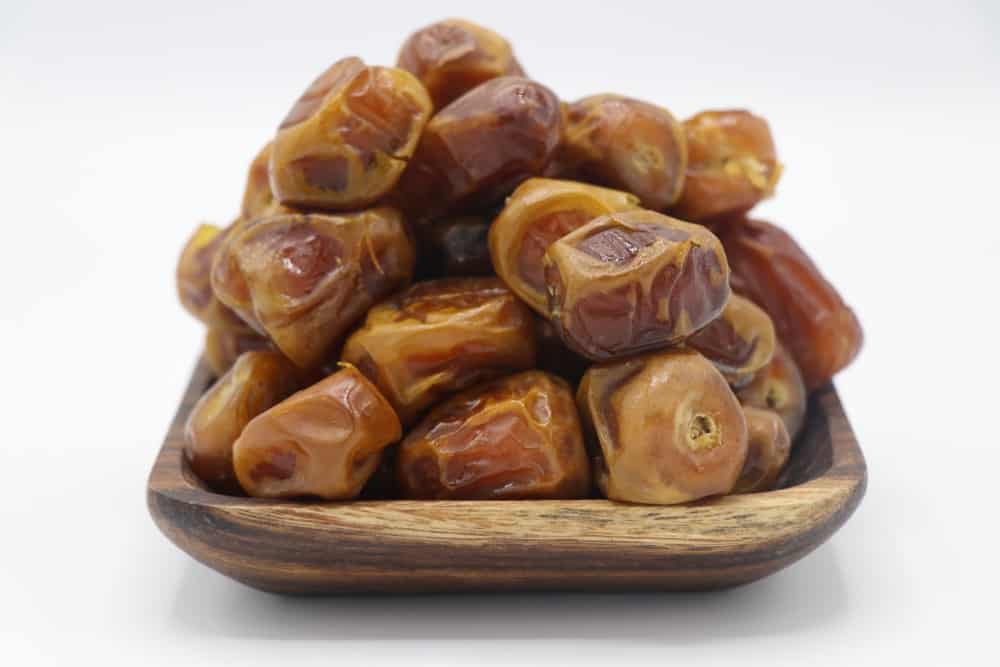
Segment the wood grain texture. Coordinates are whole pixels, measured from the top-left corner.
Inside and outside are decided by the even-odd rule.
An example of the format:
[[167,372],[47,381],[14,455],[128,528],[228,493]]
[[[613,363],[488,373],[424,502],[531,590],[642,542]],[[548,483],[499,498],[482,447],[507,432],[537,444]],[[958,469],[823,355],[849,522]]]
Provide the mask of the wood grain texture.
[[290,594],[326,594],[348,592],[413,592],[555,590],[705,590],[744,584],[776,572],[815,549],[846,521],[863,497],[867,479],[865,463],[832,384],[813,394],[806,423],[778,491],[712,499],[682,506],[661,507],[620,504],[601,499],[566,501],[361,501],[348,503],[272,501],[224,496],[209,491],[193,474],[182,456],[183,422],[212,377],[202,362],[197,367],[150,475],[147,493],[148,507],[157,525],[171,541],[205,565],[257,589]]

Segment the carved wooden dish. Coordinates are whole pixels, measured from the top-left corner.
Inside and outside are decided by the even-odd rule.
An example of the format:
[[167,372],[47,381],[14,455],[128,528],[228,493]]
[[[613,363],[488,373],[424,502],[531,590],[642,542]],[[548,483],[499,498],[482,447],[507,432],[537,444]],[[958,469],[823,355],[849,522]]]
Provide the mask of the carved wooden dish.
[[151,473],[147,491],[148,507],[157,525],[171,541],[203,564],[256,589],[289,594],[327,594],[345,592],[403,592],[557,590],[702,590],[734,586],[765,578],[804,556],[828,539],[851,515],[864,494],[867,476],[864,459],[832,384],[813,394],[806,422],[778,491],[723,497],[681,506],[659,507],[622,504],[600,499],[564,501],[361,501],[346,503],[270,501],[213,494],[193,475],[182,454],[183,425],[191,408],[213,379],[203,362],[196,368]]

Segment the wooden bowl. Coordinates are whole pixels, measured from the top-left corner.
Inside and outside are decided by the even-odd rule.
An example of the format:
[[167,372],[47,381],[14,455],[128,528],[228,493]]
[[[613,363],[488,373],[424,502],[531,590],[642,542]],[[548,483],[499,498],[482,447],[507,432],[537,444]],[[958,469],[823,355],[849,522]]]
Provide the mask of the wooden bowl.
[[863,497],[867,478],[865,462],[832,383],[812,395],[806,422],[778,491],[716,498],[681,506],[658,507],[623,504],[600,499],[560,501],[359,501],[346,503],[274,501],[226,496],[211,492],[194,476],[182,454],[183,425],[194,404],[213,379],[203,361],[197,366],[150,475],[147,491],[148,507],[155,522],[171,541],[203,564],[249,586],[271,592],[301,594],[551,590],[668,591],[717,589],[748,583],[777,572],[819,546],[849,518]]

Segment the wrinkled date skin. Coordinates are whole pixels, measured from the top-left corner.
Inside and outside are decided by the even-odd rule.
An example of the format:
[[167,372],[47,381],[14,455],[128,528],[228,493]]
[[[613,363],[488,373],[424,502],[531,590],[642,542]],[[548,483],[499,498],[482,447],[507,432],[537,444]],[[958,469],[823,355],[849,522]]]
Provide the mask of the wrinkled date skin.
[[763,410],[751,407],[745,407],[744,412],[748,433],[748,450],[745,464],[731,493],[752,493],[771,490],[788,460],[791,449],[791,440],[781,416],[771,410]]
[[542,173],[554,154],[560,137],[561,119],[558,99],[547,87],[525,78],[505,76],[490,80],[464,94],[439,112],[428,123],[416,152],[394,195],[406,210],[422,220],[451,211],[491,205],[506,196],[523,180]]
[[203,356],[206,362],[216,377],[220,377],[228,371],[243,353],[255,350],[266,350],[273,349],[273,345],[267,338],[248,328],[244,329],[232,329],[209,327],[206,331]]
[[536,358],[536,340],[531,312],[497,278],[454,278],[422,282],[371,309],[363,326],[353,333],[344,345],[341,359],[356,366],[375,383],[394,407],[403,423],[412,424],[422,412],[444,397],[480,382],[534,366]]
[[213,489],[224,492],[239,492],[233,461],[233,445],[249,421],[288,396],[299,387],[297,369],[280,354],[272,351],[251,351],[240,356],[230,370],[219,379],[201,398],[192,410],[186,423],[184,451],[192,469],[198,477]]
[[419,499],[495,499],[579,498],[588,496],[591,487],[589,466],[571,388],[562,380],[538,371],[528,371],[483,385],[452,398],[436,408],[405,438],[400,447],[397,472],[404,497]]
[[346,58],[334,64],[315,81],[295,104],[281,124],[273,143],[270,161],[270,182],[273,193],[282,204],[336,210],[358,209],[373,203],[391,190],[397,183],[416,147],[421,133],[431,114],[432,103],[422,84],[410,73],[402,69],[366,66],[359,58]]
[[426,87],[436,110],[442,108],[481,83],[500,76],[524,76],[524,71],[514,56],[509,42],[491,30],[463,19],[448,19],[428,26],[412,34],[403,45],[396,66],[415,75]]
[[756,374],[750,383],[738,390],[737,395],[743,405],[773,411],[781,416],[791,439],[794,440],[802,430],[806,414],[808,395],[801,375],[794,361],[784,346],[777,344],[772,361]]
[[788,348],[801,372],[808,389],[815,389],[823,385],[855,358],[863,343],[863,333],[858,319],[833,286],[825,279],[816,266],[789,234],[772,224],[757,220],[746,219],[729,221],[718,228],[732,271],[732,289],[756,303],[766,311],[773,321],[778,337]]
[[732,294],[721,314],[685,341],[686,345],[699,352],[715,365],[732,387],[736,388],[747,384],[759,370],[766,366],[772,359],[776,344],[774,327],[768,315],[748,299]]
[[687,140],[688,158],[685,181],[681,196],[671,210],[671,214],[686,220],[701,222],[748,211],[761,200],[772,195],[779,179],[781,171],[769,126],[765,119],[743,110],[704,111],[683,122]]
[[679,343],[719,315],[730,296],[728,261],[717,238],[703,226],[686,223],[652,211],[638,210],[599,217],[548,246],[544,260],[546,285],[549,295],[549,316],[567,346],[594,361],[603,361]]
[[558,158],[560,169],[570,177],[634,193],[646,208],[661,210],[673,204],[681,194],[687,160],[686,139],[680,123],[664,108],[638,100],[618,95],[606,94],[584,98],[565,107],[565,128]]
[[234,466],[241,487],[251,496],[273,498],[312,496],[330,500],[354,499],[379,465],[383,449],[401,437],[401,425],[391,406],[372,384],[355,368],[345,367],[329,377],[297,393],[254,418],[245,428],[233,448]]
[[352,214],[334,215],[281,215],[259,219],[240,228],[227,239],[213,265],[212,285],[219,298],[262,333],[266,334],[286,356],[302,368],[314,368],[333,355],[350,327],[362,317],[371,305],[408,283],[414,268],[414,251],[398,211],[385,207]]
[[488,238],[492,217],[486,213],[448,216],[420,227],[419,231],[421,239],[420,272],[428,277],[493,275],[493,270],[488,243]]
[[638,199],[632,194],[572,181],[538,178],[532,178],[521,184],[508,199],[505,206],[489,231],[489,250],[497,273],[516,294],[539,314],[548,315],[548,306],[543,264],[543,257],[549,246],[563,236],[602,215],[638,208]]
[[269,167],[273,146],[273,142],[268,142],[259,152],[253,160],[248,171],[241,206],[241,218],[245,220],[252,220],[264,214],[275,205],[275,199],[270,186]]
[[747,453],[747,429],[742,409],[725,380],[712,364],[695,351],[678,349],[594,366],[587,371],[578,389],[577,400],[585,428],[598,445],[601,453],[595,463],[597,482],[608,499],[637,503],[670,505],[730,492],[744,466]]
[[211,286],[211,269],[214,258],[233,228],[240,224],[238,220],[231,227],[224,230],[214,225],[204,224],[198,226],[183,248],[176,270],[176,283],[179,300],[186,310],[209,327],[240,332],[249,332],[250,328],[240,317],[217,298]]

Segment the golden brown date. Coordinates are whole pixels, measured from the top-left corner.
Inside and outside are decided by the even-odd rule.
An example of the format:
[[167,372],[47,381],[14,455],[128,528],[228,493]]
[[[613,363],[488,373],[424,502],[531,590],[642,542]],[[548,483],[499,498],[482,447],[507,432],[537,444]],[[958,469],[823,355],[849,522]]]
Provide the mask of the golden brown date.
[[[176,270],[176,281],[178,296],[181,303],[188,312],[211,328],[222,329],[240,332],[249,332],[249,326],[234,312],[223,304],[216,296],[211,285],[210,278],[212,263],[216,255],[232,228],[222,229],[214,225],[204,224],[198,226],[183,248]],[[239,220],[232,225],[239,225]]]
[[696,352],[683,348],[593,366],[587,371],[578,389],[577,400],[585,428],[599,446],[601,455],[596,462],[596,478],[602,491],[608,499],[647,504],[674,504],[730,492],[743,467],[747,452],[747,429],[742,409],[725,380],[713,365]]
[[380,390],[394,407],[405,426],[413,423],[423,411],[446,396],[486,380],[535,366],[536,342],[531,312],[497,278],[453,278],[422,282],[373,307],[362,327],[355,331],[344,345],[342,359],[358,367]]
[[569,386],[562,380],[538,371],[529,371],[481,385],[450,399],[433,410],[401,443],[396,469],[404,497],[423,499],[488,499],[581,498],[590,492],[590,471],[577,413]]
[[269,168],[271,189],[281,204],[339,210],[353,210],[372,204],[395,186],[414,151],[432,109],[432,103],[422,84],[410,73],[402,69],[366,66],[359,58],[346,58],[337,62],[312,83],[281,123],[273,144]]
[[241,206],[241,219],[246,220],[252,220],[268,212],[275,204],[274,196],[270,186],[269,173],[269,166],[274,142],[268,142],[254,158],[248,170]]
[[777,344],[772,361],[757,373],[750,383],[738,390],[737,395],[743,405],[774,411],[783,418],[789,437],[794,441],[802,429],[806,413],[808,396],[800,373],[789,353],[781,344]]
[[521,184],[509,197],[504,208],[491,227],[489,234],[489,250],[497,273],[516,294],[539,314],[547,315],[548,307],[543,264],[544,254],[550,245],[563,236],[601,215],[638,208],[638,199],[632,194],[572,181],[538,178],[532,178]]
[[781,172],[770,130],[766,120],[745,110],[703,111],[684,122],[688,154],[687,169],[681,196],[671,210],[671,214],[686,220],[701,222],[748,211],[761,200],[772,195]]
[[483,82],[501,76],[523,76],[524,72],[514,55],[508,41],[491,30],[463,19],[448,19],[429,25],[412,34],[403,45],[396,66],[415,75],[427,89],[436,109],[440,109]]
[[348,330],[373,304],[407,283],[413,274],[414,252],[400,215],[395,209],[383,207],[352,214],[334,215],[284,215],[262,218],[238,228],[221,248],[212,269],[212,286],[221,300],[262,333],[266,334],[286,356],[302,368],[314,368],[333,355]]
[[203,355],[206,362],[212,370],[216,377],[220,377],[230,369],[236,361],[243,353],[255,350],[266,350],[274,348],[268,339],[249,328],[241,329],[233,329],[209,327],[206,332]]
[[752,493],[771,490],[788,460],[791,449],[791,440],[781,416],[774,412],[751,407],[744,407],[744,414],[747,426],[748,438],[748,448],[745,464],[731,493]]
[[765,367],[772,359],[776,344],[774,328],[769,316],[751,301],[737,295],[731,295],[720,315],[685,341],[686,345],[699,352],[715,365],[733,388],[747,384],[761,368]]
[[504,197],[519,183],[529,177],[541,174],[553,155],[560,136],[561,120],[558,99],[547,87],[525,78],[506,76],[489,80],[466,93],[437,113],[427,125],[417,149],[394,195],[409,212],[423,219],[457,209],[490,205]]
[[773,224],[758,220],[736,219],[719,226],[719,234],[732,270],[732,289],[753,301],[766,311],[773,321],[778,337],[788,348],[801,372],[808,390],[820,387],[854,359],[863,344],[863,333],[858,319],[833,286],[825,279],[816,266],[789,234]]
[[401,438],[401,425],[391,406],[372,384],[356,369],[346,366],[325,379],[297,393],[257,416],[246,426],[233,448],[234,466],[241,487],[251,496],[274,498],[313,496],[331,500],[344,500],[356,497],[378,466],[385,447]]
[[703,226],[686,223],[652,211],[638,210],[602,216],[566,235],[548,247],[544,260],[546,285],[549,295],[549,316],[565,343],[573,350],[593,360],[602,361],[677,344],[717,317],[729,299],[729,268],[719,240]]
[[455,215],[436,220],[419,228],[421,240],[420,268],[423,274],[429,277],[493,275],[493,269],[488,246],[488,238],[492,217],[487,213],[472,213],[474,214]]
[[240,487],[237,482],[233,464],[233,445],[250,420],[288,396],[296,389],[299,380],[296,369],[280,353],[269,351],[250,351],[240,356],[230,370],[222,376],[200,399],[190,413],[185,426],[185,455],[196,475],[214,490],[225,492],[238,492]]
[[566,106],[566,122],[558,159],[562,169],[583,180],[634,193],[646,208],[661,210],[673,204],[681,194],[687,160],[686,142],[683,128],[665,108],[619,95],[603,94],[585,98]]

